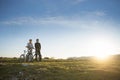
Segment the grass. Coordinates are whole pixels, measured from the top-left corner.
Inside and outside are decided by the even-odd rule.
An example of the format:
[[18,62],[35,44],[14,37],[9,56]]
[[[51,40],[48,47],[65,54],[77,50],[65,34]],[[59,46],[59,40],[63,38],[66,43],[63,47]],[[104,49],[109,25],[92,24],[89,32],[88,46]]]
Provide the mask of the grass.
[[44,60],[41,62],[34,62],[36,61],[29,63],[19,63],[19,60],[16,58],[0,58],[0,80],[120,80],[120,56],[116,56],[118,57],[112,58],[109,60],[105,62],[106,61],[100,62],[93,59],[89,59],[85,58],[86,59],[73,60],[51,59],[53,60],[47,59],[49,60]]

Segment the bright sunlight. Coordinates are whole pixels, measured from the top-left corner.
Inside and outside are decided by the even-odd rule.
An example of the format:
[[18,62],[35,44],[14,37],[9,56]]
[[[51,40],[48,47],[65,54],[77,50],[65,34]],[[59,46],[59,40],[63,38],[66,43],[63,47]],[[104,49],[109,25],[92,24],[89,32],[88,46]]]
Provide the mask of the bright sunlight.
[[93,39],[89,45],[89,50],[92,55],[98,59],[103,60],[107,59],[110,55],[114,53],[115,49],[115,44],[113,42],[108,39],[104,38],[101,39],[99,38],[95,39]]

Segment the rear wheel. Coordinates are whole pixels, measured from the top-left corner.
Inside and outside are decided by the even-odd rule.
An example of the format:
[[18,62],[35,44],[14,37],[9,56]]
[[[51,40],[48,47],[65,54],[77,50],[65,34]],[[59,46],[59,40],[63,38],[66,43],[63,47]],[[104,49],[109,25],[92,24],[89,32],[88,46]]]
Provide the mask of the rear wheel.
[[34,57],[32,53],[28,53],[26,56],[26,60],[29,62],[33,62],[33,59]]

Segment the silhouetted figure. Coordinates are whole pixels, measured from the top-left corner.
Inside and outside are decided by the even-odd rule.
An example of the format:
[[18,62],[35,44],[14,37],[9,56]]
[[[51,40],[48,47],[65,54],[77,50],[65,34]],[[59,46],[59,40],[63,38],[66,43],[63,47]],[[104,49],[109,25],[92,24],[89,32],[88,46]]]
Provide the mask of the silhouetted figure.
[[39,61],[43,60],[42,59],[41,52],[40,53],[41,49],[41,44],[39,43],[39,39],[36,39],[35,48],[36,60],[37,62],[38,60],[38,55],[39,57]]

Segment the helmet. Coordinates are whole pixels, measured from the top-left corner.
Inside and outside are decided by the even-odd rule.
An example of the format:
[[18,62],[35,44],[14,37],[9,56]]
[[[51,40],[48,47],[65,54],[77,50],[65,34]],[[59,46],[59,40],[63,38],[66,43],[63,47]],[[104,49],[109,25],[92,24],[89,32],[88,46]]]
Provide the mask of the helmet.
[[36,39],[36,41],[39,41],[39,39]]
[[29,39],[29,41],[32,41],[32,39]]

